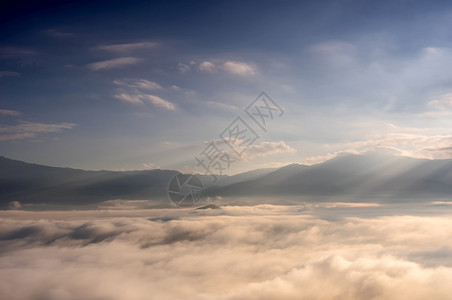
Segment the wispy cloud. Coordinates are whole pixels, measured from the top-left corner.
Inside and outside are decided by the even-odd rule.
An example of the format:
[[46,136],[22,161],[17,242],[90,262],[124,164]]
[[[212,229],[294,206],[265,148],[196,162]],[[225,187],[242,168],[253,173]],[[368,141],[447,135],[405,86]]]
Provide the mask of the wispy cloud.
[[30,138],[36,138],[40,134],[61,132],[61,131],[74,128],[77,124],[69,123],[62,123],[52,124],[32,122],[27,122],[23,121],[16,125],[0,125],[0,141],[17,140],[25,139]]
[[215,71],[216,67],[212,62],[207,61],[203,61],[203,62],[199,64],[199,68],[201,71],[205,71],[211,73]]
[[0,109],[0,116],[19,116],[21,113],[17,111],[13,110]]
[[169,101],[161,98],[161,97],[153,95],[147,94],[141,94],[140,96],[143,100],[147,100],[156,106],[164,108],[170,110],[175,110],[175,105]]
[[140,96],[136,94],[119,93],[120,94],[116,94],[114,97],[122,101],[134,104],[143,104],[143,102]]
[[0,71],[0,77],[19,77],[20,75],[21,74],[17,72],[7,71]]
[[313,45],[310,47],[310,51],[314,53],[325,55],[335,55],[342,54],[340,55],[348,54],[346,55],[353,54],[355,51],[355,46],[352,44],[341,41],[326,41],[328,42],[324,42]]
[[175,104],[158,96],[151,94],[147,93],[147,91],[157,90],[161,90],[162,88],[159,84],[154,82],[142,79],[137,80],[115,80],[114,84],[120,87],[118,90],[118,94],[114,97],[122,101],[134,104],[143,104],[146,102],[152,103],[155,106],[167,109],[168,110],[175,110],[176,108]]
[[241,158],[249,160],[259,157],[264,157],[277,154],[286,153],[293,153],[297,151],[294,148],[288,145],[283,140],[278,142],[262,142],[258,144],[254,145],[250,145],[243,154]]
[[382,137],[368,140],[346,143],[341,147],[344,149],[337,151],[321,155],[311,157],[306,160],[306,164],[317,164],[333,158],[343,153],[361,154],[371,151],[381,151],[392,152],[392,154],[416,158],[437,159],[443,159],[452,158],[452,135],[431,135],[433,136],[417,133],[390,133]]
[[158,90],[162,89],[162,86],[155,82],[150,81],[143,79],[139,79],[137,80],[115,80],[114,83],[115,85],[131,88],[141,89],[150,90]]
[[428,106],[434,109],[442,111],[451,111],[452,109],[452,93],[450,93],[442,95],[436,99],[432,100],[427,103]]
[[151,162],[147,162],[149,163],[143,163],[142,166],[147,169],[159,169],[161,168],[158,164]]
[[239,109],[236,106],[223,103],[211,101],[208,101],[207,104],[208,105],[212,107],[217,108],[228,111],[236,111]]
[[33,56],[37,54],[37,52],[31,49],[16,47],[0,47],[0,58],[20,58],[29,56]]
[[153,49],[160,46],[160,43],[154,42],[139,42],[137,43],[131,43],[115,44],[103,45],[96,47],[97,50],[101,50],[106,51],[117,53],[123,53],[132,51],[136,50],[147,49]]
[[47,29],[49,30],[45,30],[44,33],[45,34],[52,37],[57,38],[68,38],[76,36],[72,33],[62,31],[54,29]]
[[33,49],[21,47],[0,47],[0,60],[12,60],[18,62],[22,66],[31,66],[35,65],[40,62],[38,52]]
[[178,67],[179,71],[183,73],[187,72],[191,69],[190,65],[182,63],[178,63]]
[[248,63],[236,61],[228,61],[224,63],[223,62],[222,68],[226,71],[232,74],[237,75],[243,76],[252,75],[256,75],[257,71],[256,71],[255,67]]
[[18,132],[43,133],[58,132],[64,129],[71,129],[76,125],[72,123],[47,124],[45,123],[29,122],[22,122],[17,125],[0,125],[0,133],[11,132]]
[[[240,156],[232,152],[228,145],[221,139],[216,139],[210,142],[204,142],[205,145],[212,145],[217,148],[221,150],[221,152],[227,154],[231,160],[239,160],[246,161],[255,159],[259,157],[265,157],[277,154],[288,153],[292,153],[296,152],[296,149],[290,146],[284,141],[272,142],[262,142],[258,144],[253,144],[249,146],[242,152]],[[239,144],[244,140],[238,139],[234,139],[235,143]]]
[[204,61],[199,64],[198,68],[202,71],[210,73],[213,73],[220,70],[233,75],[246,76],[252,76],[257,74],[256,67],[252,64],[244,62],[236,61],[226,61],[221,63],[217,62],[217,63],[210,61]]
[[141,59],[133,57],[121,57],[123,58],[118,58],[114,59],[101,61],[93,63],[87,65],[87,67],[94,71],[106,70],[120,68],[126,67],[131,65],[135,65],[141,61]]
[[170,110],[175,110],[176,106],[173,103],[158,96],[149,94],[141,93],[129,94],[125,93],[121,93],[114,96],[114,97],[125,102],[131,103],[134,104],[144,104],[145,102],[149,102],[155,105],[156,106],[164,108]]

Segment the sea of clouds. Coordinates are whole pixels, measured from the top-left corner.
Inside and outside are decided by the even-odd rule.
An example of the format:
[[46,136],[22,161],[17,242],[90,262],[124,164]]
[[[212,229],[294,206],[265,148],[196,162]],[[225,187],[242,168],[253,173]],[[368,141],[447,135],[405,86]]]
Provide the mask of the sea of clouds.
[[[321,218],[302,206],[259,205],[255,206],[226,206],[219,209],[155,209],[37,212],[14,210],[0,212],[0,294],[2,299],[60,300],[73,299],[97,300],[194,299],[445,299],[450,299],[452,276],[452,219],[448,214],[423,216],[417,215],[370,216],[363,213],[359,216]],[[358,209],[355,204],[345,208],[351,210]]]

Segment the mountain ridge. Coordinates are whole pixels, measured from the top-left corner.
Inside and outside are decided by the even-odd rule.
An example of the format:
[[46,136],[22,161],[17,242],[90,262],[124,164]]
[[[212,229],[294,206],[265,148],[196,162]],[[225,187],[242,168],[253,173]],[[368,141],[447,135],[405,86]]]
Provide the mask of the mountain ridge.
[[[450,197],[452,193],[452,159],[434,160],[412,158],[374,152],[370,152],[363,154],[343,154],[322,163],[310,166],[301,164],[293,164],[275,169],[258,169],[230,176],[221,176],[217,184],[213,185],[209,175],[199,175],[205,187],[205,195],[209,197],[237,197],[260,196],[282,197],[289,196],[330,197],[337,196],[428,197]],[[93,171],[63,167],[50,167],[11,159],[0,156],[0,208],[6,208],[11,201],[18,201],[25,204],[38,204],[81,205],[92,204],[114,199],[167,201],[167,186],[172,177],[181,172],[174,170],[164,170],[160,169],[127,171],[111,171],[105,170]]]
[[436,160],[420,159],[369,152],[364,154],[345,154],[316,165],[309,166],[303,165],[291,165],[283,167],[262,177],[258,180],[239,183],[225,187],[214,188],[210,191],[213,195],[226,196],[277,195],[295,196],[299,195],[314,196],[335,196],[342,195],[406,197],[415,194],[421,195],[442,196],[452,195],[452,159]]

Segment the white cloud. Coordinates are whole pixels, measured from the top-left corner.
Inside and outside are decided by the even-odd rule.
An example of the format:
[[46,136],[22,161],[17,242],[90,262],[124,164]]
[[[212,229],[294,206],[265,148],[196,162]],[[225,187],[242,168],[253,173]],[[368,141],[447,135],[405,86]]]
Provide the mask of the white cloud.
[[298,164],[298,161],[283,161],[279,162],[270,161],[272,162],[265,163],[261,163],[253,164],[253,167],[256,169],[275,169],[283,167],[294,164]]
[[69,123],[47,124],[43,123],[31,122],[25,122],[23,121],[16,125],[0,125],[0,141],[17,140],[32,138],[38,137],[38,134],[53,133],[60,132],[64,130],[74,128],[77,124]]
[[162,89],[162,87],[157,83],[142,79],[141,79],[136,82],[136,87],[148,90],[155,90]]
[[64,129],[71,129],[76,125],[72,123],[47,124],[43,123],[31,122],[22,122],[17,125],[0,125],[0,133],[9,132],[22,132],[43,133],[58,132]]
[[[208,142],[206,141],[203,143],[205,147],[214,147],[209,149],[216,152],[209,155],[217,155],[221,153],[225,154],[229,157],[230,163],[237,163],[237,161],[250,161],[260,157],[265,157],[273,155],[288,153],[295,153],[296,149],[288,145],[284,141],[272,142],[262,142],[258,144],[254,144],[250,145],[244,149],[240,156],[233,151],[222,139],[215,139]],[[263,165],[260,165],[260,167],[265,168],[280,167],[285,166],[278,163],[274,163],[268,162]],[[235,144],[241,144],[243,140],[239,139],[232,139]],[[224,156],[223,161],[226,165],[228,158]],[[221,152],[217,153],[216,148]]]
[[286,153],[293,153],[297,151],[283,141],[278,142],[262,142],[258,144],[251,145],[243,152],[242,159],[250,160],[259,157],[264,157],[277,154]]
[[137,58],[131,57],[122,57],[124,58],[119,58],[92,63],[87,65],[87,67],[94,71],[105,70],[120,68],[128,66],[137,64],[142,60]]
[[156,106],[164,108],[170,110],[175,110],[175,105],[169,101],[166,100],[154,95],[142,93],[130,94],[124,93],[120,93],[114,96],[114,97],[122,101],[134,104],[143,104],[147,101],[155,105]]
[[143,167],[145,167],[147,169],[159,169],[161,168],[158,164],[151,162],[147,163],[143,163]]
[[19,116],[21,113],[17,111],[12,110],[0,109],[0,116]]
[[146,102],[152,103],[155,106],[164,108],[170,110],[175,110],[176,108],[175,104],[158,96],[147,93],[147,91],[158,90],[163,88],[157,83],[150,81],[142,79],[137,80],[116,80],[112,82],[117,85],[121,87],[118,92],[114,97],[125,102],[136,104],[143,104]]
[[249,76],[256,75],[257,71],[255,67],[251,64],[243,62],[237,61],[228,61],[221,63],[218,62],[216,63],[209,61],[204,61],[198,65],[199,69],[206,72],[210,73],[214,73],[218,70],[222,70],[227,73],[234,75],[245,76]]
[[213,63],[208,61],[205,61],[199,64],[199,68],[201,71],[205,71],[210,73],[214,72],[216,68],[214,64]]
[[183,73],[184,73],[190,70],[192,68],[188,65],[183,63],[179,63],[178,66],[179,71]]
[[125,93],[118,93],[120,94],[116,94],[114,97],[125,102],[131,103],[134,104],[143,104],[143,102],[140,96],[140,95],[129,94]]
[[452,93],[445,93],[435,97],[431,100],[427,101],[426,105],[425,110],[417,114],[418,117],[425,118],[435,118],[433,119],[449,118],[452,114]]
[[8,208],[12,210],[17,210],[22,208],[20,207],[22,207],[20,202],[18,201],[10,201],[8,205]]
[[217,108],[228,111],[237,111],[238,109],[239,108],[233,105],[217,102],[211,101],[207,101],[207,103],[209,106]]
[[223,62],[222,68],[226,71],[232,74],[237,75],[245,76],[250,75],[256,75],[256,69],[251,65],[247,63],[235,61],[228,61],[224,63]]
[[314,156],[307,158],[304,164],[309,165],[314,165],[319,164],[334,158],[341,154],[346,153],[360,154],[358,153],[360,152],[352,152],[349,150],[340,150],[342,151],[338,151],[331,153],[326,153],[328,154]]
[[441,95],[439,98],[432,100],[427,103],[428,106],[437,110],[444,111],[448,111],[452,110],[452,93],[448,93],[448,94]]
[[143,79],[139,79],[137,80],[117,80],[113,81],[116,85],[121,86],[132,88],[142,89],[147,90],[158,90],[163,88],[157,83]]
[[[129,210],[146,204],[135,201],[128,203],[112,200],[104,211],[29,212],[25,211],[0,211],[0,239],[3,247],[0,256],[0,292],[5,299],[14,300],[61,299],[124,299],[135,300],[152,297],[158,299],[320,299],[390,299],[449,299],[452,276],[452,222],[449,216],[418,216],[358,217],[340,218],[328,203],[323,209],[335,216],[329,220],[320,219],[309,213],[311,206],[227,206],[214,210],[157,209]],[[360,211],[360,207],[346,205],[348,212]],[[367,207],[365,211],[382,207]]]
[[17,72],[7,71],[0,71],[0,77],[19,77],[20,75],[21,74]]
[[148,94],[141,94],[140,97],[141,99],[150,101],[150,102],[156,106],[157,106],[170,110],[175,110],[175,105],[169,101],[157,96]]
[[437,159],[447,159],[452,158],[452,135],[428,135],[413,133],[389,133],[379,138],[355,142],[345,143],[341,145],[342,149],[331,153],[311,157],[306,160],[307,165],[318,164],[333,158],[343,153],[361,154],[371,151],[387,151],[392,152],[392,154],[416,158]]
[[106,51],[118,53],[130,52],[131,51],[145,49],[153,49],[160,46],[160,43],[152,42],[139,42],[137,43],[130,43],[116,44],[104,45],[96,47],[96,49]]

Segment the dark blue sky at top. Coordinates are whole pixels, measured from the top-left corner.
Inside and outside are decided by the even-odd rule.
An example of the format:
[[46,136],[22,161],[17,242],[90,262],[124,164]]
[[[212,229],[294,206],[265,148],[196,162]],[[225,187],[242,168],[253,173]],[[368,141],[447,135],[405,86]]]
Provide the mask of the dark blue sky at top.
[[[452,39],[452,4],[446,1],[349,1],[69,1],[5,2],[0,13],[0,72],[17,72],[18,76],[0,76],[0,109],[19,111],[20,117],[3,116],[0,124],[9,126],[23,122],[53,124],[66,123],[77,124],[73,128],[60,133],[59,142],[45,140],[44,136],[58,136],[57,132],[41,136],[45,142],[25,139],[0,142],[0,155],[52,164],[88,167],[93,159],[87,159],[100,151],[107,158],[92,166],[98,168],[132,167],[140,160],[156,161],[161,157],[152,157],[153,150],[135,151],[165,141],[180,142],[182,148],[213,138],[238,112],[217,110],[206,104],[213,102],[242,108],[263,89],[269,92],[294,111],[318,107],[319,113],[326,108],[349,106],[386,112],[421,111],[432,95],[446,94],[452,82],[443,70],[437,71],[438,67],[449,61],[448,54],[442,54],[441,60],[430,56],[434,48],[448,53]],[[177,110],[169,112],[149,105],[138,107],[116,100],[118,92],[114,80],[147,79],[164,87],[154,93],[176,105]],[[199,63],[210,60],[219,66],[227,61],[247,62],[258,70],[253,78],[237,77],[218,71],[211,73],[199,71]],[[282,128],[268,138],[272,140],[329,142],[346,138],[318,132],[314,134],[300,131],[300,136],[290,135]],[[128,66],[99,71],[88,68],[89,64],[126,57],[135,57],[141,62]],[[98,50],[99,46],[144,42],[159,43],[155,49],[141,49],[119,53]],[[427,81],[413,77],[409,74],[423,69],[428,63],[427,72],[435,72]],[[197,127],[195,136],[190,137],[186,124]],[[190,72],[180,72],[180,66],[190,64]],[[400,71],[401,79],[386,79],[385,74],[396,76]],[[170,88],[174,85],[181,88],[178,92]],[[299,121],[294,115],[288,123]],[[368,111],[352,112],[361,116]]]
[[[19,0],[11,7],[6,6],[2,13],[1,43],[27,44],[31,42],[39,42],[40,47],[46,48],[54,45],[37,40],[36,33],[39,29],[56,28],[72,30],[79,34],[86,34],[85,39],[77,41],[86,45],[94,43],[99,39],[103,41],[122,42],[124,38],[142,40],[144,35],[156,39],[185,39],[193,42],[195,46],[204,48],[206,51],[220,49],[221,51],[239,48],[289,52],[298,51],[300,45],[330,39],[352,39],[364,32],[392,29],[402,41],[406,41],[407,48],[418,46],[411,38],[443,25],[435,20],[435,13],[442,12],[452,5],[447,1],[192,1],[67,1],[45,1],[40,5],[35,3],[31,5]],[[424,42],[444,43],[443,39],[435,41],[438,37],[435,33],[424,36]]]
[[[2,11],[6,21],[2,21],[0,41],[3,46],[32,48],[39,53],[39,57],[30,57],[15,61],[4,60],[0,62],[3,69],[16,69],[19,65],[23,65],[22,75],[28,74],[35,79],[28,83],[28,90],[23,89],[24,82],[8,85],[4,91],[9,91],[8,97],[16,97],[17,105],[23,100],[34,109],[33,102],[25,98],[28,92],[39,98],[34,92],[42,91],[46,95],[75,92],[81,88],[77,83],[64,81],[80,74],[66,74],[67,78],[62,78],[61,64],[87,64],[97,59],[105,59],[105,53],[97,53],[88,50],[98,44],[133,42],[145,40],[160,41],[173,45],[173,55],[181,57],[191,55],[214,55],[219,52],[235,54],[240,51],[242,57],[251,57],[259,53],[270,53],[302,60],[304,46],[327,40],[354,40],[370,32],[390,31],[400,46],[391,50],[393,54],[402,56],[423,46],[432,44],[439,47],[449,46],[452,33],[444,28],[442,23],[438,22],[436,13],[444,11],[447,1],[234,1],[72,1],[64,4],[59,1],[45,1],[41,4],[30,5],[19,1],[13,7]],[[59,39],[46,38],[43,31],[51,29],[71,32],[78,37],[68,39],[63,43]],[[53,80],[50,90],[45,88],[43,79]],[[161,54],[157,59],[162,63],[166,63]],[[86,78],[85,88],[89,88],[90,79]],[[38,66],[39,70],[30,67]]]

